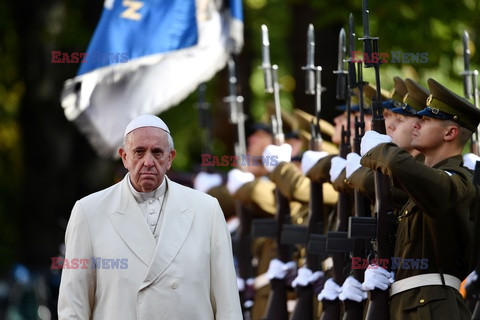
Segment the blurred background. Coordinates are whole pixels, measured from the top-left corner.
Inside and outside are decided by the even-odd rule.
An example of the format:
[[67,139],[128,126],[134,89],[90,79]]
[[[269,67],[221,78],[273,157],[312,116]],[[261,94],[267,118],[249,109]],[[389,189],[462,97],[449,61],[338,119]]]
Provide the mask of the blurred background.
[[[111,185],[123,176],[125,172],[119,160],[100,158],[75,126],[65,118],[59,99],[64,81],[75,77],[79,64],[51,64],[51,51],[85,52],[103,8],[103,2],[90,0],[45,0],[26,3],[11,1],[0,1],[0,319],[56,319],[56,302],[60,272],[50,269],[51,258],[59,255],[71,209],[77,199]],[[313,0],[244,0],[244,49],[235,57],[240,91],[249,122],[267,120],[266,106],[272,98],[264,94],[263,77],[261,69],[261,24],[269,27],[271,61],[279,66],[279,81],[282,87],[281,104],[286,111],[298,108],[313,114],[315,97],[304,95],[305,79],[301,66],[305,65],[307,28],[310,23],[315,26],[315,64],[322,66],[322,85],[327,88],[322,97],[322,117],[331,122],[335,114],[334,106],[343,103],[335,99],[335,76],[332,71],[337,68],[338,34],[343,26],[348,33],[348,18],[350,11],[354,15],[357,38],[363,35],[360,0],[323,1]],[[379,51],[390,53],[389,62],[381,66],[381,86],[388,91],[393,87],[393,76],[410,77],[426,87],[426,79],[432,77],[463,97],[463,58],[462,35],[464,29],[470,33],[471,69],[479,68],[480,59],[475,49],[479,44],[480,18],[480,0],[408,0],[404,1],[370,0],[370,35],[379,37]],[[160,115],[171,129],[177,151],[171,174],[188,185],[198,169],[202,150],[204,130],[199,124],[198,93],[194,92],[183,102]],[[211,144],[213,155],[233,154],[235,128],[227,122],[228,109],[223,99],[228,93],[227,71],[223,70],[207,83],[206,100],[210,104]],[[426,62],[390,63],[392,50],[407,53],[426,53]],[[374,83],[373,69],[364,70],[365,80]],[[361,51],[361,42],[357,40],[356,47]]]

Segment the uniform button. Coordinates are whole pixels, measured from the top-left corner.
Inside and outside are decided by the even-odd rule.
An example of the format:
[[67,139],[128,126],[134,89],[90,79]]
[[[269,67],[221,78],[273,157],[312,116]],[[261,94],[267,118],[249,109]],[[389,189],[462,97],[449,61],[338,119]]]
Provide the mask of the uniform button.
[[152,215],[156,212],[152,209],[152,211],[151,209],[149,213]]
[[178,285],[175,281],[173,284],[172,282],[171,288],[174,289],[178,288]]
[[407,215],[408,214],[408,210],[405,210],[404,214]]
[[422,305],[425,301],[424,299],[420,299],[419,301]]
[[150,199],[149,202],[149,204],[152,204],[153,203],[153,199]]

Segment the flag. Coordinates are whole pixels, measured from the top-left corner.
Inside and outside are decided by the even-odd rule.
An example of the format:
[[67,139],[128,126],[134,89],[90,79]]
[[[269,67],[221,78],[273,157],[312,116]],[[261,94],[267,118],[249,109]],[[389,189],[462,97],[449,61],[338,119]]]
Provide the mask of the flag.
[[122,143],[124,129],[129,122],[138,115],[147,113],[158,114],[179,103],[195,90],[199,84],[210,79],[220,70],[224,68],[230,54],[239,52],[243,46],[243,16],[241,0],[230,0],[226,3],[211,0],[106,0],[102,15],[93,35],[85,55],[80,54],[82,59],[76,77],[65,82],[61,97],[61,102],[66,118],[74,122],[100,156],[117,157],[117,151]]

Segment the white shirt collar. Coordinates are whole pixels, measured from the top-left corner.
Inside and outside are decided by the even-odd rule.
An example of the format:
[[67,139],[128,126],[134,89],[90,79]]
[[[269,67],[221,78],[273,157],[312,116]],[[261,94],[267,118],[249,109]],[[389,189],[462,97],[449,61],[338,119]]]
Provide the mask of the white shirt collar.
[[140,192],[136,190],[135,189],[132,184],[130,180],[130,175],[131,174],[127,173],[128,177],[128,179],[127,177],[129,187],[133,195],[137,202],[138,203],[144,202],[145,201],[151,198],[159,198],[164,195],[166,188],[166,180],[165,176],[160,186],[156,189],[150,192]]

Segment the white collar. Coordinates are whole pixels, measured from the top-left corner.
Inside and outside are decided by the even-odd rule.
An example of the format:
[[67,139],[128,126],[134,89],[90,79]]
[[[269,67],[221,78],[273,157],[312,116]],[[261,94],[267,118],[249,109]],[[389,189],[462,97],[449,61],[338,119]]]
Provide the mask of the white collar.
[[159,198],[165,194],[166,186],[166,180],[165,176],[160,186],[156,189],[150,192],[140,192],[136,190],[135,189],[132,184],[130,180],[130,174],[128,173],[127,172],[128,178],[127,177],[129,188],[137,202],[138,203],[144,202],[145,201],[151,198]]

